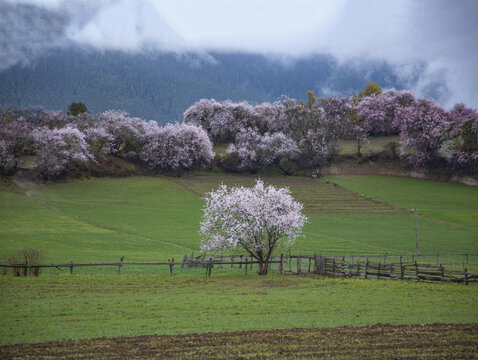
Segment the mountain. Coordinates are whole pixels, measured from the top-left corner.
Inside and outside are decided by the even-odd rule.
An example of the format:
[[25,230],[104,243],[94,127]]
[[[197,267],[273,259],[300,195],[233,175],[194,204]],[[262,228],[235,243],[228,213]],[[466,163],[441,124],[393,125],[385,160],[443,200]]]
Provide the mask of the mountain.
[[124,110],[134,116],[155,120],[162,124],[182,120],[182,114],[191,104],[202,98],[214,98],[218,100],[248,101],[254,103],[275,100],[283,94],[296,98],[305,98],[307,90],[314,90],[318,95],[328,96],[334,93],[348,95],[363,88],[367,82],[375,81],[384,88],[393,87],[400,89],[404,86],[387,63],[340,64],[330,56],[319,55],[295,61],[270,58],[259,55],[240,53],[181,54],[150,53],[134,54],[113,51],[98,52],[69,48],[63,48],[42,56],[29,66],[13,66],[0,73],[0,104],[18,107],[41,105],[47,109],[66,111],[69,103],[81,101],[85,103],[91,112],[100,112],[111,109]]

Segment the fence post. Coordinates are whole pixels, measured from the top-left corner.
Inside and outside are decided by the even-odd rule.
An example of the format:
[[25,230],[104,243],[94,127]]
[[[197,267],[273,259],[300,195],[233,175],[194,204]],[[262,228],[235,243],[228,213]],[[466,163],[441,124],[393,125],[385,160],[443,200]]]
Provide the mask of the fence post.
[[246,256],[245,261],[245,275],[247,275],[248,265],[248,260]]
[[242,268],[243,256],[244,255],[240,255],[240,260],[239,269],[241,269]]
[[436,259],[437,262],[437,266],[439,263],[439,253],[437,253],[437,261]]
[[297,258],[297,272],[299,276],[301,273],[301,261],[300,254]]
[[314,254],[315,269],[315,273],[316,275],[319,274],[319,259],[317,253]]
[[283,275],[284,275],[284,254],[281,254],[280,265],[280,274]]
[[170,275],[174,275],[173,274],[174,258],[172,258],[172,260],[169,265],[170,269]]
[[210,277],[211,276],[213,264],[211,263],[209,263],[209,267],[208,276]]
[[235,255],[231,255],[231,268],[233,268]]
[[444,269],[442,265],[443,264],[440,264],[441,280],[444,281],[445,281],[445,278]]
[[365,277],[363,278],[367,279],[368,277],[368,264],[369,266],[368,256],[366,260],[365,273]]
[[28,263],[28,259],[26,255],[25,258],[25,262],[24,273],[24,277],[26,277],[28,272],[28,267],[27,269]]
[[417,261],[415,261],[415,265],[416,277],[417,282],[419,279],[419,274]]
[[70,263],[70,268],[69,266],[70,270],[70,275],[74,274],[73,273],[73,264],[72,266],[73,262],[72,260]]
[[468,275],[467,268],[465,268],[465,285],[468,285]]
[[332,276],[335,276],[335,271],[336,267],[335,260],[333,257],[333,265],[332,272]]
[[377,272],[377,280],[381,279],[380,278],[380,272],[381,264],[379,261]]
[[120,260],[120,265],[118,267],[118,275],[120,275],[121,267],[122,267],[122,263],[124,259],[124,256],[122,256]]

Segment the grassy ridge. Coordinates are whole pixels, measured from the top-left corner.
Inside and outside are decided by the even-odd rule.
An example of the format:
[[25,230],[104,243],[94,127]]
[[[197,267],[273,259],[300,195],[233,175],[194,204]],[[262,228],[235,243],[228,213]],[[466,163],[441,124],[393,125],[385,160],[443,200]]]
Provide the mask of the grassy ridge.
[[42,276],[38,278],[0,277],[0,313],[9,315],[0,317],[0,344],[25,343],[100,337],[133,336],[148,334],[177,334],[261,329],[334,327],[341,326],[361,326],[380,323],[396,324],[443,323],[478,323],[478,312],[476,306],[478,287],[449,284],[427,284],[423,283],[324,279],[316,277],[244,276],[215,276],[210,278],[194,276],[144,276],[138,275],[116,276],[76,276]]

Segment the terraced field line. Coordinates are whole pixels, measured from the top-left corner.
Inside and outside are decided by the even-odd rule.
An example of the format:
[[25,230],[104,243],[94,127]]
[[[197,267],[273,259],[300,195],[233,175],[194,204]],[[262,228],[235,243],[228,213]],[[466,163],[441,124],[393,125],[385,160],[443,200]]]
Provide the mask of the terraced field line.
[[163,240],[155,239],[137,234],[130,233],[120,230],[113,228],[108,227],[91,222],[63,211],[57,208],[45,201],[34,197],[30,192],[26,192],[25,196],[28,197],[51,210],[61,215],[69,218],[75,221],[95,227],[99,229],[105,230],[128,236],[140,239],[151,241],[168,245],[190,251],[195,251],[198,249],[194,249],[171,242]]
[[204,196],[204,195],[194,190],[187,185],[183,183],[184,184],[180,184],[180,183],[175,181],[171,178],[169,177],[165,177],[167,180],[180,188],[181,188],[189,192],[194,195],[199,196],[197,197],[203,198]]
[[478,228],[472,227],[471,227],[453,222],[441,219],[436,218],[428,215],[418,213],[417,215],[420,217],[426,218],[433,221],[445,224],[452,225],[463,228],[469,230],[474,231],[478,231]]

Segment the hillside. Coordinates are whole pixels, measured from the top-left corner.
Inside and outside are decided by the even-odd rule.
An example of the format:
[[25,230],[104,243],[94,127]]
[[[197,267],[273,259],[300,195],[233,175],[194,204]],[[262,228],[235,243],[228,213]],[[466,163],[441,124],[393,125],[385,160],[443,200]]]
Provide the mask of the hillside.
[[41,105],[48,109],[66,111],[69,104],[76,101],[84,101],[92,112],[100,112],[112,109],[122,109],[135,116],[155,120],[163,124],[182,120],[182,113],[196,101],[202,98],[214,98],[218,100],[248,101],[254,103],[273,101],[283,94],[296,98],[304,98],[307,90],[314,90],[318,94],[327,96],[334,92],[348,94],[361,89],[369,81],[376,81],[384,88],[393,87],[400,89],[404,87],[387,64],[380,62],[338,64],[331,56],[319,55],[294,62],[287,62],[269,59],[262,56],[243,53],[213,53],[210,57],[191,54],[181,55],[152,53],[145,55],[136,55],[113,51],[97,52],[69,48],[52,52],[38,59],[32,66],[24,67],[17,65],[0,73],[0,103],[14,107]]

